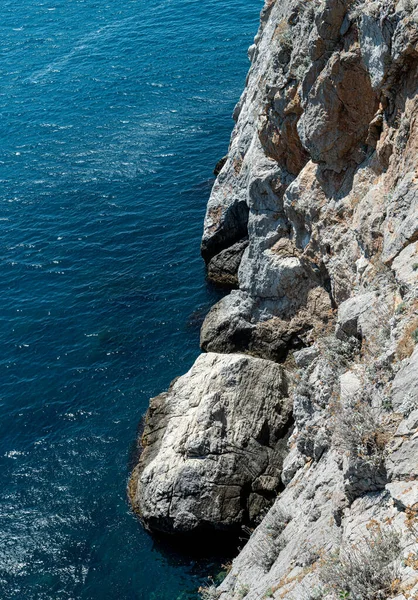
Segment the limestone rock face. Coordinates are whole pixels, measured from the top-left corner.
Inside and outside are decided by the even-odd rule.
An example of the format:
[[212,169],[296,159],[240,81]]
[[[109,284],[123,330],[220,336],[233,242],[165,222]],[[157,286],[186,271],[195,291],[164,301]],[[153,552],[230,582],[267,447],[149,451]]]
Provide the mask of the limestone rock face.
[[174,382],[169,391],[151,400],[142,439],[143,451],[130,485],[132,504],[149,530],[170,533],[189,533],[201,529],[237,529],[243,523],[251,523],[260,510],[270,505],[280,481],[281,467],[286,444],[285,440],[290,424],[291,411],[286,374],[280,366],[272,362],[239,355],[210,354],[201,355],[188,373]]
[[[245,228],[249,242],[241,260],[237,276],[239,288],[253,300],[251,317],[243,317],[258,331],[257,324],[279,319],[268,338],[270,348],[288,345],[289,333],[280,326],[281,321],[293,321],[299,311],[305,338],[316,326],[309,303],[311,289],[321,289],[329,296],[328,307],[320,311],[322,320],[359,288],[368,294],[379,262],[390,267],[399,254],[417,240],[416,169],[414,158],[418,150],[418,134],[413,117],[417,102],[418,37],[414,2],[362,3],[349,0],[303,3],[293,0],[266,2],[259,31],[249,54],[252,62],[245,89],[234,114],[237,121],[226,161],[216,181],[208,204],[202,243],[202,253],[206,258],[210,247],[217,248],[217,271],[222,269],[220,251],[236,243],[237,237]],[[222,346],[229,351],[237,349],[254,353],[254,336],[249,334],[246,346],[240,333],[231,325],[222,334]],[[223,350],[216,342],[209,346],[204,335],[204,347]],[[277,358],[278,354],[257,352],[270,358]]]
[[378,99],[372,88],[371,76],[362,64],[362,54],[359,47],[354,50],[335,52],[317,78],[309,93],[305,110],[299,121],[298,128],[302,142],[316,163],[322,163],[340,173],[352,158],[360,163],[364,157],[359,152],[359,146],[366,141],[370,124],[378,108]]
[[[248,208],[248,244],[238,270],[239,289],[220,301],[207,315],[201,333],[201,349],[230,353],[237,351],[285,362],[290,372],[294,425],[282,471],[283,491],[233,564],[231,572],[215,594],[222,600],[235,600],[244,596],[250,600],[268,597],[293,600],[336,599],[343,592],[356,595],[348,581],[333,589],[321,573],[324,557],[368,540],[373,527],[394,529],[400,534],[396,598],[402,600],[418,594],[418,567],[407,558],[418,551],[418,539],[409,533],[418,513],[417,437],[418,383],[417,379],[418,309],[418,209],[416,203],[418,140],[418,5],[415,0],[298,2],[298,0],[267,1],[261,25],[250,54],[252,63],[243,96],[240,101],[228,160],[209,200],[208,212],[216,205],[220,222],[229,202],[245,201]],[[204,243],[214,234],[204,225]],[[240,172],[234,174],[233,165],[239,155]]]
[[[244,91],[234,112],[235,125],[228,151],[208,201],[201,249],[210,273],[231,274],[237,288],[212,307],[201,329],[201,347],[204,352],[190,372],[151,403],[141,459],[130,484],[132,501],[151,530],[190,531],[205,527],[231,529],[260,516],[273,500],[273,490],[282,490],[242,550],[224,582],[208,596],[222,600],[284,600],[337,600],[343,596],[367,599],[383,597],[380,589],[360,593],[350,574],[334,583],[327,580],[323,565],[343,558],[360,544],[373,550],[373,535],[393,535],[396,557],[383,552],[365,575],[391,564],[397,571],[386,585],[396,600],[418,597],[418,379],[418,0],[266,0],[259,30],[248,52],[251,64]],[[295,421],[288,439],[288,422]]]

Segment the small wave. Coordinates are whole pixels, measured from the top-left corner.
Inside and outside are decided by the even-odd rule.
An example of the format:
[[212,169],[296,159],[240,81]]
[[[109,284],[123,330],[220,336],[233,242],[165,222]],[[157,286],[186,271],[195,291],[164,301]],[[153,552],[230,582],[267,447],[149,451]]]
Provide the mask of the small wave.
[[4,457],[14,459],[16,460],[19,456],[23,456],[27,453],[21,451],[13,450],[10,451],[5,453],[4,456]]
[[88,34],[80,39],[72,49],[62,57],[58,58],[43,68],[35,72],[24,80],[24,83],[28,83],[37,84],[46,77],[49,73],[59,73],[69,62],[72,58],[80,52],[87,49],[95,42],[99,40],[102,41],[113,35],[113,33],[137,17],[134,15],[100,28],[95,31]]

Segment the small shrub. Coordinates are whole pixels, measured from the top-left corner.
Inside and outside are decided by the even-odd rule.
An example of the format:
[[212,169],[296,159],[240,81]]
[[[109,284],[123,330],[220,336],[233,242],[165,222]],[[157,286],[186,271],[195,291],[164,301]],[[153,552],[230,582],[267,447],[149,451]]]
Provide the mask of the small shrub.
[[210,585],[199,587],[198,592],[199,595],[202,600],[217,600],[219,597],[219,593],[216,588],[217,587],[213,584],[208,584]]
[[282,533],[288,524],[291,520],[291,516],[289,514],[279,507],[273,507],[268,514],[265,519],[265,524],[266,528],[273,537],[276,537]]
[[250,589],[248,585],[242,585],[239,590],[238,592],[238,596],[239,600],[241,600],[249,594]]
[[380,16],[380,9],[379,2],[367,0],[355,0],[352,5],[350,12],[350,16],[351,20],[356,20],[363,15],[367,15],[376,19]]
[[263,597],[264,598],[272,598],[274,596],[274,592],[272,588],[270,587],[265,593]]
[[[388,348],[391,342],[392,320],[395,309],[394,303],[384,300],[379,300],[371,305],[367,312],[370,321],[368,331],[363,337],[361,349],[363,356],[373,359],[381,355],[384,350]],[[387,275],[386,272],[387,266],[382,263],[379,259],[373,260],[372,258],[372,263],[375,270],[376,276],[380,278],[380,273],[385,279]]]
[[325,592],[323,588],[321,587],[315,587],[310,594],[310,599],[308,600],[321,600],[324,598],[325,594]]
[[223,567],[221,571],[214,577],[214,582],[217,586],[221,584],[227,576],[229,572],[229,570],[225,568],[224,564]]
[[302,81],[304,78],[312,63],[311,58],[307,55],[298,57],[298,62],[292,68],[294,75],[298,81]]
[[418,270],[418,263],[414,263],[412,266],[412,268],[415,272],[416,271]]
[[404,0],[403,7],[406,13],[411,14],[414,10],[414,4],[412,0]]
[[357,544],[342,547],[338,553],[332,554],[321,562],[319,569],[319,576],[325,586],[339,598],[349,598],[353,600],[385,600],[394,594],[399,583],[398,574],[401,556],[400,535],[395,529],[388,527],[384,530],[377,523],[368,537],[363,539]]
[[404,329],[403,334],[398,343],[396,354],[399,361],[410,357],[413,352],[415,348],[415,344],[418,343],[418,319],[415,319]]
[[288,28],[280,37],[279,40],[282,47],[290,52],[293,48],[293,37],[291,32]]
[[274,39],[278,39],[277,40],[282,48],[283,49],[289,52],[291,52],[293,48],[293,36],[291,32],[290,27],[288,23],[285,19],[282,19],[276,27],[274,35]]
[[409,416],[413,410],[417,409],[417,400],[416,396],[414,392],[409,392],[403,397],[401,405],[397,407],[397,412],[403,414],[405,418]]
[[232,568],[233,565],[231,561],[221,565],[223,570],[222,572],[224,572],[228,575],[231,572]]
[[404,565],[408,567],[410,567],[416,571],[418,571],[418,552],[410,552],[404,561]]
[[295,565],[305,568],[309,568],[318,561],[321,555],[317,548],[311,545],[311,543],[305,541],[300,547],[298,555],[295,559]]
[[287,541],[283,534],[283,532],[292,518],[280,508],[273,507],[266,516],[264,520],[262,529],[258,529],[255,534],[256,537],[252,538],[251,547],[254,561],[267,573],[276,560],[282,550],[286,547]]
[[244,536],[240,539],[246,542],[251,536],[251,550],[254,561],[258,563],[265,571],[268,571],[282,549],[286,546],[286,539],[281,535],[284,530],[292,518],[280,508],[273,506],[264,518],[262,527],[254,530],[247,526],[241,526]]
[[371,406],[367,398],[357,397],[347,404],[343,406],[339,405],[334,416],[334,429],[333,440],[337,447],[355,457],[361,458],[368,462],[377,463],[381,463],[385,453],[385,449],[388,442],[390,434],[383,425],[380,418],[379,411]]
[[387,412],[389,412],[393,411],[393,407],[392,400],[389,398],[385,398],[383,399],[382,400],[382,408]]
[[221,584],[228,575],[232,569],[232,562],[228,562],[225,564],[221,564],[222,570],[215,576],[210,578],[210,579],[216,587],[217,586],[221,585]]

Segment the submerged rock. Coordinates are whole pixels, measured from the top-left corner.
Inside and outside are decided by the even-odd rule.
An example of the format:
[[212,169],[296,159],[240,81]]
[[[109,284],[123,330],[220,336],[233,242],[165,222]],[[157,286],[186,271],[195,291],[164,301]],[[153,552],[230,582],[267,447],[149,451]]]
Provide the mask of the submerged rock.
[[143,449],[139,462],[132,476],[129,488],[132,503],[148,530],[166,533],[189,533],[204,529],[214,529],[237,532],[242,524],[250,524],[260,511],[270,505],[279,486],[281,470],[291,418],[291,404],[289,400],[287,378],[283,368],[272,362],[240,355],[229,356],[209,353],[201,355],[188,373],[173,382],[169,391],[151,400],[141,441]]

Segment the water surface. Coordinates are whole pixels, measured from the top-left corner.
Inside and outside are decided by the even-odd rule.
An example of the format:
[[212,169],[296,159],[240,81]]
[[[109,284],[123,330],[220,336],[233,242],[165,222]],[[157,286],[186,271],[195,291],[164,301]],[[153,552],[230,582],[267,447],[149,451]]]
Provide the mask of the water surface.
[[226,151],[232,126],[231,113],[243,87],[248,66],[246,50],[256,32],[261,0],[248,0],[3,0],[1,21],[0,102],[0,278],[2,289],[0,379],[0,598],[24,600],[71,599],[166,600],[193,598],[203,576],[215,568],[213,564],[156,545],[130,512],[125,493],[131,451],[139,420],[152,396],[165,389],[172,378],[188,370],[197,355],[200,318],[219,295],[206,284],[199,248],[205,206],[213,180],[212,167]]

